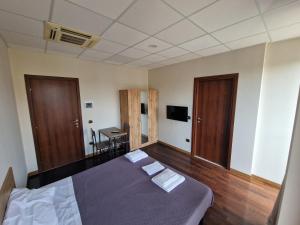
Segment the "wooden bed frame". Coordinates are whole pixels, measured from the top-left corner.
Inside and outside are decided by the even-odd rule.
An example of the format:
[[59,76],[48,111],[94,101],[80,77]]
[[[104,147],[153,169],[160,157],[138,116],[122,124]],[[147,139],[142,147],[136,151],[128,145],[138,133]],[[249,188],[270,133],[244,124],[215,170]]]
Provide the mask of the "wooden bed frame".
[[4,219],[6,209],[10,194],[13,188],[15,188],[15,182],[12,168],[11,166],[8,170],[8,171],[1,187],[0,192],[0,223],[1,225]]

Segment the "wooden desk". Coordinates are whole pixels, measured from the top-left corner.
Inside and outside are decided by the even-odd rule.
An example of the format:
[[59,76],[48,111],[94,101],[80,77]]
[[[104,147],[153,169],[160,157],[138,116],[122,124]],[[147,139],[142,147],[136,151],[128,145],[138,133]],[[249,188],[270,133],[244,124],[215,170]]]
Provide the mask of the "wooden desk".
[[107,137],[109,140],[110,145],[111,145],[115,152],[118,147],[117,140],[122,137],[127,135],[127,132],[121,130],[121,129],[114,127],[108,127],[110,128],[100,129],[99,132],[99,141],[100,139],[101,134]]
[[121,129],[114,127],[108,127],[110,128],[101,129],[100,128],[99,133],[107,137],[111,140],[116,138],[119,137],[126,135],[127,135],[127,132],[121,130]]

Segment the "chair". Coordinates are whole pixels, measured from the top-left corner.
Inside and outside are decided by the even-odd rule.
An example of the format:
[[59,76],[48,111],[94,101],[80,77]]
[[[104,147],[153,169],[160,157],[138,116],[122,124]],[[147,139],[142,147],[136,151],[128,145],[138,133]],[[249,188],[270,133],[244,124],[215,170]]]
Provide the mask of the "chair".
[[125,153],[129,152],[130,150],[129,135],[127,134],[125,135],[123,135],[114,139],[114,144],[115,150],[122,150],[120,149],[124,150]]
[[92,141],[91,144],[93,148],[93,155],[95,155],[95,153],[101,153],[109,151],[111,148],[111,143],[108,141],[101,141],[100,134],[99,135],[99,141],[97,141],[96,134],[96,132],[91,128]]
[[123,149],[125,152],[126,153],[130,151],[130,138],[129,140],[130,135],[130,131],[129,126],[128,124],[124,124],[123,129],[128,134],[124,135],[123,135],[117,138],[115,138],[114,142],[115,150],[118,150]]

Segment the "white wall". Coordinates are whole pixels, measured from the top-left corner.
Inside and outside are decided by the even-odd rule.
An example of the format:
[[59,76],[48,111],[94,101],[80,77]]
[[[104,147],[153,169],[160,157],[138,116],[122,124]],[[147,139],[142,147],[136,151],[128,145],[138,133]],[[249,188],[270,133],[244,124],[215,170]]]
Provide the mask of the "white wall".
[[290,152],[289,161],[287,168],[287,173],[285,182],[285,186],[281,203],[279,210],[279,215],[277,225],[300,225],[300,215],[299,211],[300,205],[299,198],[300,200],[300,178],[299,174],[300,168],[300,105],[298,101],[298,106],[293,135]]
[[[130,88],[146,88],[148,85],[148,71],[130,68],[123,66],[119,66],[85,61],[69,57],[58,55],[52,55],[34,52],[28,50],[14,49],[9,50],[12,67],[13,80],[23,143],[28,172],[37,170],[37,164],[32,132],[31,128],[27,98],[25,89],[24,74],[39,75],[70,77],[74,77],[79,78],[81,100],[84,132],[85,143],[88,154],[91,150],[88,144],[90,137],[88,120],[92,119],[94,122],[93,127],[96,129],[113,126],[119,126],[119,97],[118,90]],[[94,102],[94,109],[84,109],[84,102],[90,100]]]
[[8,168],[12,166],[17,186],[25,186],[27,177],[26,171],[26,167],[24,155],[22,147],[21,137],[19,127],[17,112],[12,83],[11,75],[10,66],[7,48],[3,42],[0,37],[0,185],[3,181],[7,172]]
[[300,39],[293,39],[285,41],[273,43],[268,46],[266,52],[259,109],[255,146],[255,154],[252,174],[259,176],[277,183],[281,183],[284,177],[292,133],[300,80]]
[[184,141],[187,138],[191,138],[191,120],[186,123],[166,119],[166,105],[171,105],[188,106],[190,115],[192,116],[193,86],[193,81],[194,77],[207,76],[234,73],[239,73],[238,87],[234,129],[232,151],[231,167],[242,172],[250,174],[252,169],[252,164],[256,126],[259,100],[265,50],[265,45],[259,45],[254,47],[239,50],[185,62],[149,71],[149,86],[158,89],[159,93],[159,140],[183,149],[189,152],[191,151],[191,144]]

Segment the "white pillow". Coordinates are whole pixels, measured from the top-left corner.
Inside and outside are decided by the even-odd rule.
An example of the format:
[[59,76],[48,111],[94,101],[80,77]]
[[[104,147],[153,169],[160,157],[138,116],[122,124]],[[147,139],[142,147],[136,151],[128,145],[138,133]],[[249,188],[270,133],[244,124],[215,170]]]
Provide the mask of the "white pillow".
[[43,188],[30,190],[25,188],[19,189],[14,189],[11,194],[9,199],[5,217],[3,225],[58,225],[58,220],[54,206],[53,201],[55,193],[55,186],[50,188]]

